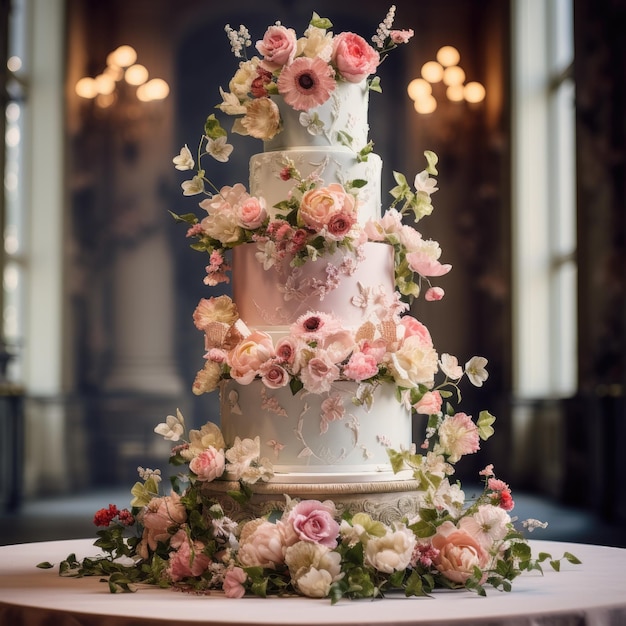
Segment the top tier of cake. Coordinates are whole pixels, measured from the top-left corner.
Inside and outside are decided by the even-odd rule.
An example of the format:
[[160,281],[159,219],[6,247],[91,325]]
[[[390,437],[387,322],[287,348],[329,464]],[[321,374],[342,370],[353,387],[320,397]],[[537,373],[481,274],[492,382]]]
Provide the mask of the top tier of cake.
[[326,147],[353,152],[359,152],[367,145],[369,129],[368,118],[369,90],[365,80],[358,83],[339,82],[329,98],[325,103],[306,112],[294,110],[279,96],[272,97],[280,112],[282,130],[271,139],[264,142],[264,151],[269,152],[296,148],[300,149],[309,148]]

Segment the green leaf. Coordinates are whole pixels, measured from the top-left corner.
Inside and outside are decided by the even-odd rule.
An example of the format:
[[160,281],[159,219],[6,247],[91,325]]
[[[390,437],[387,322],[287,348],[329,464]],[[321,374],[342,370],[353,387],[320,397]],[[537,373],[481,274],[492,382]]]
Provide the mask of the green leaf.
[[563,556],[569,563],[574,564],[582,564],[582,562],[579,558],[572,554],[568,552],[565,552]]
[[227,136],[227,133],[215,116],[215,114],[211,114],[207,119],[205,123],[204,130],[206,136],[212,139],[216,139],[222,136]]
[[433,151],[427,150],[423,153],[427,160],[427,166],[426,171],[431,175],[438,175],[438,170],[437,172],[436,166],[438,162],[438,157]]
[[314,12],[310,21],[310,25],[322,29],[327,30],[333,26],[331,21],[327,18],[323,18],[319,16],[316,12]]
[[368,84],[369,90],[372,91],[379,93],[382,93],[382,88],[380,82],[380,76],[376,76],[370,80]]
[[184,223],[192,225],[198,223],[198,219],[196,215],[192,213],[182,214],[184,215],[179,215],[171,211],[168,211],[175,221],[179,223]]
[[478,418],[477,423],[478,429],[478,433],[480,437],[483,441],[488,439],[492,435],[494,434],[494,429],[492,426],[496,419],[495,417],[487,411],[481,411]]
[[42,562],[36,565],[37,568],[44,569],[50,569],[54,567],[54,565],[49,562],[45,561],[46,562]]

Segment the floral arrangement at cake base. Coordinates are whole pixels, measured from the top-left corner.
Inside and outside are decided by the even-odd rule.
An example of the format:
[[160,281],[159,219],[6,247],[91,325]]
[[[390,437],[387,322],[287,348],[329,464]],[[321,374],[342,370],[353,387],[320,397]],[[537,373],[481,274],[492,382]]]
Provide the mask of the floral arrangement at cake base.
[[[367,119],[358,119],[351,102],[366,103],[367,92],[381,90],[375,70],[391,49],[410,40],[413,31],[392,29],[396,9],[392,7],[369,43],[354,33],[332,34],[330,21],[315,14],[302,38],[277,21],[255,45],[260,57],[244,57],[251,41],[247,28],[225,28],[234,54],[242,60],[217,109],[235,119],[233,131],[270,142],[295,131],[296,149],[284,153],[270,146],[270,158],[255,159],[255,167],[270,163],[270,193],[288,184],[284,197],[270,202],[239,184],[215,188],[202,162],[207,156],[226,163],[233,148],[215,114],[208,115],[196,158],[186,145],[173,160],[177,170],[195,173],[182,183],[183,196],[204,196],[199,206],[204,216],[173,214],[185,225],[194,248],[207,257],[205,285],[229,282],[228,252],[240,246],[254,246],[254,257],[266,272],[284,271],[270,281],[282,304],[313,296],[319,309],[367,257],[369,245],[388,253],[391,288],[356,281],[356,292],[338,307],[342,316],[316,309],[304,310],[283,327],[278,319],[270,322],[277,335],[249,325],[230,296],[202,298],[192,318],[204,339],[205,361],[192,388],[199,395],[228,385],[257,385],[259,402],[279,417],[288,417],[271,393],[283,387],[298,397],[295,447],[311,393],[322,397],[315,436],[323,437],[332,423],[341,422],[358,441],[358,419],[349,419],[334,390],[340,383],[352,391],[352,399],[382,431],[357,446],[370,473],[378,472],[377,463],[367,464],[372,447],[384,448],[384,459],[394,472],[410,470],[417,513],[387,524],[363,512],[340,515],[334,501],[290,498],[269,515],[237,524],[205,487],[222,479],[238,485],[229,495],[244,507],[259,482],[274,479],[274,465],[262,446],[279,456],[286,444],[270,436],[236,436],[227,443],[223,431],[209,420],[200,430],[188,430],[180,410],[154,429],[173,444],[169,461],[178,470],[171,478],[171,489],[162,489],[160,471],[139,468],[140,480],[133,487],[130,509],[112,505],[96,513],[98,557],[79,560],[73,554],[60,564],[61,576],[102,576],[113,592],[134,590],[142,583],[197,593],[221,592],[228,597],[301,595],[316,598],[376,598],[397,590],[409,596],[427,596],[438,588],[471,590],[483,595],[487,586],[509,592],[513,580],[525,571],[540,570],[545,561],[558,570],[561,561],[546,554],[534,556],[522,531],[545,525],[531,518],[516,528],[511,491],[489,465],[481,473],[483,492],[470,498],[452,478],[457,463],[493,434],[494,416],[483,410],[475,420],[458,408],[462,378],[479,387],[487,380],[487,359],[475,355],[462,366],[456,356],[436,351],[428,329],[408,312],[410,304],[423,293],[426,302],[439,302],[445,291],[430,281],[449,273],[451,266],[440,261],[441,247],[406,223],[408,217],[415,223],[432,212],[431,195],[437,191],[437,156],[426,150],[427,167],[410,181],[397,171],[390,204],[383,216],[371,190],[382,166],[367,138]],[[374,402],[378,388],[391,389],[401,409],[394,418],[399,422],[412,411],[426,421],[422,445],[391,446],[384,431],[389,415],[376,415]],[[311,170],[304,173],[290,156],[315,154],[318,138],[324,146]],[[307,443],[296,457],[307,470],[314,453]],[[322,260],[322,278],[305,275],[308,267]],[[325,169],[333,159],[341,165],[331,177]],[[245,424],[258,427],[254,406]],[[228,399],[242,416],[235,390]],[[577,564],[576,557],[565,552],[563,559]],[[359,323],[346,322],[355,313]]]

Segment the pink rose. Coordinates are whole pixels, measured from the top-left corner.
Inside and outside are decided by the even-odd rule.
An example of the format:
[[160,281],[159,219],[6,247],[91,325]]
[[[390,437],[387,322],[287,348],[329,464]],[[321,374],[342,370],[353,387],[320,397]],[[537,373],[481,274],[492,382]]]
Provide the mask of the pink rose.
[[428,329],[425,325],[413,317],[406,314],[400,321],[400,324],[404,330],[404,339],[409,337],[416,336],[426,343],[432,345],[432,338]]
[[311,189],[304,194],[302,198],[298,216],[302,223],[306,226],[316,231],[320,231],[325,226],[327,226],[332,216],[338,213],[344,212],[347,214],[356,212],[356,200],[354,196],[346,193],[340,184],[334,183],[327,187]]
[[414,406],[415,409],[418,414],[431,415],[436,415],[441,411],[442,401],[441,394],[437,391],[427,391],[422,397]]
[[243,228],[250,229],[255,229],[261,226],[267,217],[267,212],[265,206],[265,202],[262,198],[250,197],[238,206],[238,212],[240,224]]
[[289,365],[293,365],[296,363],[296,359],[298,352],[302,347],[302,342],[297,338],[290,336],[286,336],[278,341],[275,350],[277,362]]
[[245,524],[241,530],[238,558],[239,562],[245,567],[257,566],[274,569],[284,563],[284,557],[285,539],[280,526],[261,518],[257,518]]
[[362,352],[355,352],[350,358],[343,371],[344,375],[352,380],[359,381],[365,380],[378,374],[378,365],[374,356],[366,354]]
[[290,380],[290,376],[286,370],[276,362],[267,361],[260,367],[259,372],[263,383],[267,388],[276,389],[286,386]]
[[294,58],[296,52],[297,42],[295,31],[278,24],[268,27],[264,35],[263,40],[257,42],[256,47],[260,54],[262,54],[266,62],[271,65],[271,69],[289,64]]
[[231,598],[242,598],[245,594],[245,589],[244,584],[247,580],[247,575],[243,569],[239,567],[233,567],[227,571],[224,577],[223,586],[222,587],[226,597]]
[[431,539],[432,547],[440,551],[434,560],[435,567],[448,579],[459,584],[464,584],[473,574],[474,567],[485,568],[489,561],[489,555],[475,538],[464,530],[459,530],[451,521],[446,521],[438,527],[437,532]]
[[256,377],[262,364],[266,361],[274,356],[274,351],[271,337],[266,333],[255,331],[236,345],[227,355],[227,363],[231,369],[230,373],[232,378],[242,384],[248,384]]
[[333,46],[332,61],[343,78],[348,82],[357,83],[374,73],[380,61],[379,53],[373,48],[360,36],[350,32],[344,32],[337,35],[333,40]]
[[167,571],[169,576],[172,581],[176,582],[188,577],[194,577],[199,576],[207,570],[211,561],[210,557],[202,553],[205,545],[198,541],[194,541],[193,544],[187,540],[182,542],[179,548],[170,554]]
[[330,239],[337,240],[343,239],[348,233],[356,222],[356,215],[352,212],[347,213],[343,212],[332,214],[328,221],[327,226],[328,235]]
[[225,467],[225,459],[223,451],[216,449],[211,445],[190,461],[189,466],[190,470],[196,475],[199,481],[203,481],[210,482],[223,475]]
[[298,503],[290,512],[286,523],[292,527],[300,540],[321,544],[333,550],[337,545],[337,539],[339,532],[339,525],[335,519],[337,512],[334,503],[330,501],[322,502],[315,500],[305,500]]

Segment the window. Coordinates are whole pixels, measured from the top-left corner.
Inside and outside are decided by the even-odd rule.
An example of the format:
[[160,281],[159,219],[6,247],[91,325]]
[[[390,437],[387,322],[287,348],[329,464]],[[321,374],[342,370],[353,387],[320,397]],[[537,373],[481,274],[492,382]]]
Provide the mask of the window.
[[2,336],[10,352],[15,351],[16,357],[9,365],[8,376],[10,380],[19,380],[21,376],[18,347],[23,343],[24,331],[24,276],[25,272],[24,255],[25,210],[24,205],[24,148],[26,83],[27,61],[25,51],[25,8],[23,2],[14,1],[7,16],[9,34],[8,45],[6,99],[3,113],[5,117],[4,150],[4,200],[3,205],[4,245],[5,257],[3,271],[2,318],[3,322]]
[[572,77],[573,51],[573,15],[572,0],[515,0],[513,4],[513,169],[514,312],[514,390],[518,398],[566,397],[574,394],[577,384],[576,315],[577,302],[575,249],[576,241],[574,88]]

